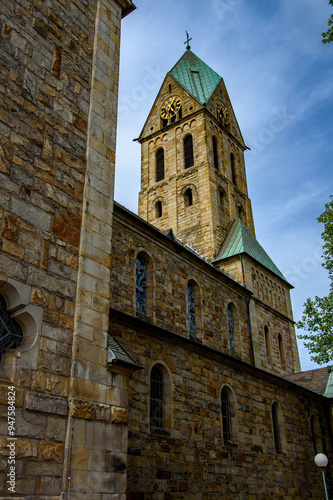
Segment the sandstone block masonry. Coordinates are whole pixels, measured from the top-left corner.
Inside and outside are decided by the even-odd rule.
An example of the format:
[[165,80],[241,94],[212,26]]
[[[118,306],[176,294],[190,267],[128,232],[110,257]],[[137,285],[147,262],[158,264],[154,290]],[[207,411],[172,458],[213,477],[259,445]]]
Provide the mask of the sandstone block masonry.
[[[111,449],[111,442],[100,437],[107,433],[116,434],[123,430],[115,451],[123,452],[126,447],[126,421],[112,418],[114,408],[111,387],[117,386],[106,366],[113,192],[121,19],[123,11],[131,9],[131,0],[57,0],[53,2],[9,0],[0,5],[0,42],[1,46],[0,89],[0,293],[5,299],[9,314],[20,322],[23,330],[23,341],[18,349],[12,349],[2,355],[0,368],[2,435],[6,440],[6,385],[16,386],[18,402],[16,418],[17,454],[16,494],[57,498],[68,488],[68,475],[72,476],[71,486],[73,498],[99,499],[107,492],[110,496],[124,494],[126,482],[125,470],[105,472],[105,456]],[[4,446],[1,457],[1,495],[7,497],[6,475],[8,450]],[[101,453],[99,480],[91,471],[96,469],[96,449]],[[85,459],[77,460],[77,450],[84,448]],[[86,439],[78,431],[86,426]]]

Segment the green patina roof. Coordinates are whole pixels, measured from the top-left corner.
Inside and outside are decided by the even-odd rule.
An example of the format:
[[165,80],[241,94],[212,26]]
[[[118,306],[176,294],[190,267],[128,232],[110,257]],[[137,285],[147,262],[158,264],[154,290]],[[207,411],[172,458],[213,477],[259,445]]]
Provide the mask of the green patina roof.
[[235,219],[233,222],[231,227],[216,259],[218,261],[244,253],[246,253],[262,265],[271,271],[285,281],[287,281],[281,272],[258,242],[251,232],[240,219]]
[[170,73],[186,90],[202,104],[206,104],[212,95],[222,78],[190,50],[186,50],[186,51],[170,72]]

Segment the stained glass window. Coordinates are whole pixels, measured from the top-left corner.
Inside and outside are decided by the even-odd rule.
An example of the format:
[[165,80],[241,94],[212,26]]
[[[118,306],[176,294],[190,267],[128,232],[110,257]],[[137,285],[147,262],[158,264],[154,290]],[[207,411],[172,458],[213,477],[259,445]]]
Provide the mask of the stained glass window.
[[228,306],[228,326],[229,332],[230,350],[232,355],[235,355],[235,348],[234,329],[234,318],[232,309],[230,303]]
[[163,377],[161,371],[158,367],[153,367],[151,374],[150,395],[150,423],[151,427],[163,428]]
[[143,314],[146,314],[146,289],[147,267],[146,262],[143,256],[138,255],[136,262],[136,312]]
[[22,343],[23,335],[21,327],[16,321],[12,319],[8,311],[7,310],[7,306],[4,298],[0,294],[0,356],[4,353],[9,349],[13,349],[18,347]]
[[223,440],[225,441],[231,441],[231,423],[230,410],[229,397],[226,389],[222,389],[221,394],[221,408],[222,418]]
[[189,283],[187,289],[188,314],[188,318],[189,334],[191,337],[195,337],[196,330],[195,325],[195,292],[194,287],[193,285]]
[[276,452],[281,452],[281,445],[280,434],[278,418],[278,407],[277,403],[273,403],[272,407],[272,411],[273,431],[274,439]]
[[187,135],[184,141],[184,165],[185,169],[190,167],[194,165],[193,145],[193,140],[191,135]]

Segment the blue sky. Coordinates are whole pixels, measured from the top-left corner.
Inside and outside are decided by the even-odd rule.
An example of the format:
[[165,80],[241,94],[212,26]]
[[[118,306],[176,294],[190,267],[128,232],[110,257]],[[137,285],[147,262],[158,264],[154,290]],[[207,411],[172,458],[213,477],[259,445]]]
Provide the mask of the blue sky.
[[[332,159],[333,147],[333,44],[325,45],[321,44],[321,33],[327,29],[327,21],[333,10],[326,0],[170,0],[134,0],[138,9],[124,19],[122,25],[115,191],[115,200],[137,213],[138,195],[140,188],[140,145],[132,140],[138,137],[165,75],[175,64],[185,51],[186,30],[191,35],[191,50],[223,77],[246,144],[252,150],[245,153],[248,187],[253,209],[257,239],[289,281],[295,288],[291,294],[295,321],[300,319],[306,297],[327,295],[329,286],[326,272],[322,267],[321,226],[316,219],[321,214],[333,191]],[[317,367],[299,340],[299,351],[303,371]]]

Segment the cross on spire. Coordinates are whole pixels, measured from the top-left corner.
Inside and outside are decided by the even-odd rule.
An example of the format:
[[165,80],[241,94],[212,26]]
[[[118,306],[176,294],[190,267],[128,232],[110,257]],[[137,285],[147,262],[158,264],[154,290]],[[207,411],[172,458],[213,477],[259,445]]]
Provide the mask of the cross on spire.
[[189,35],[187,31],[186,32],[187,40],[183,43],[186,44],[187,44],[186,49],[189,50],[191,48],[189,44],[189,41],[193,39],[188,37],[190,36]]

